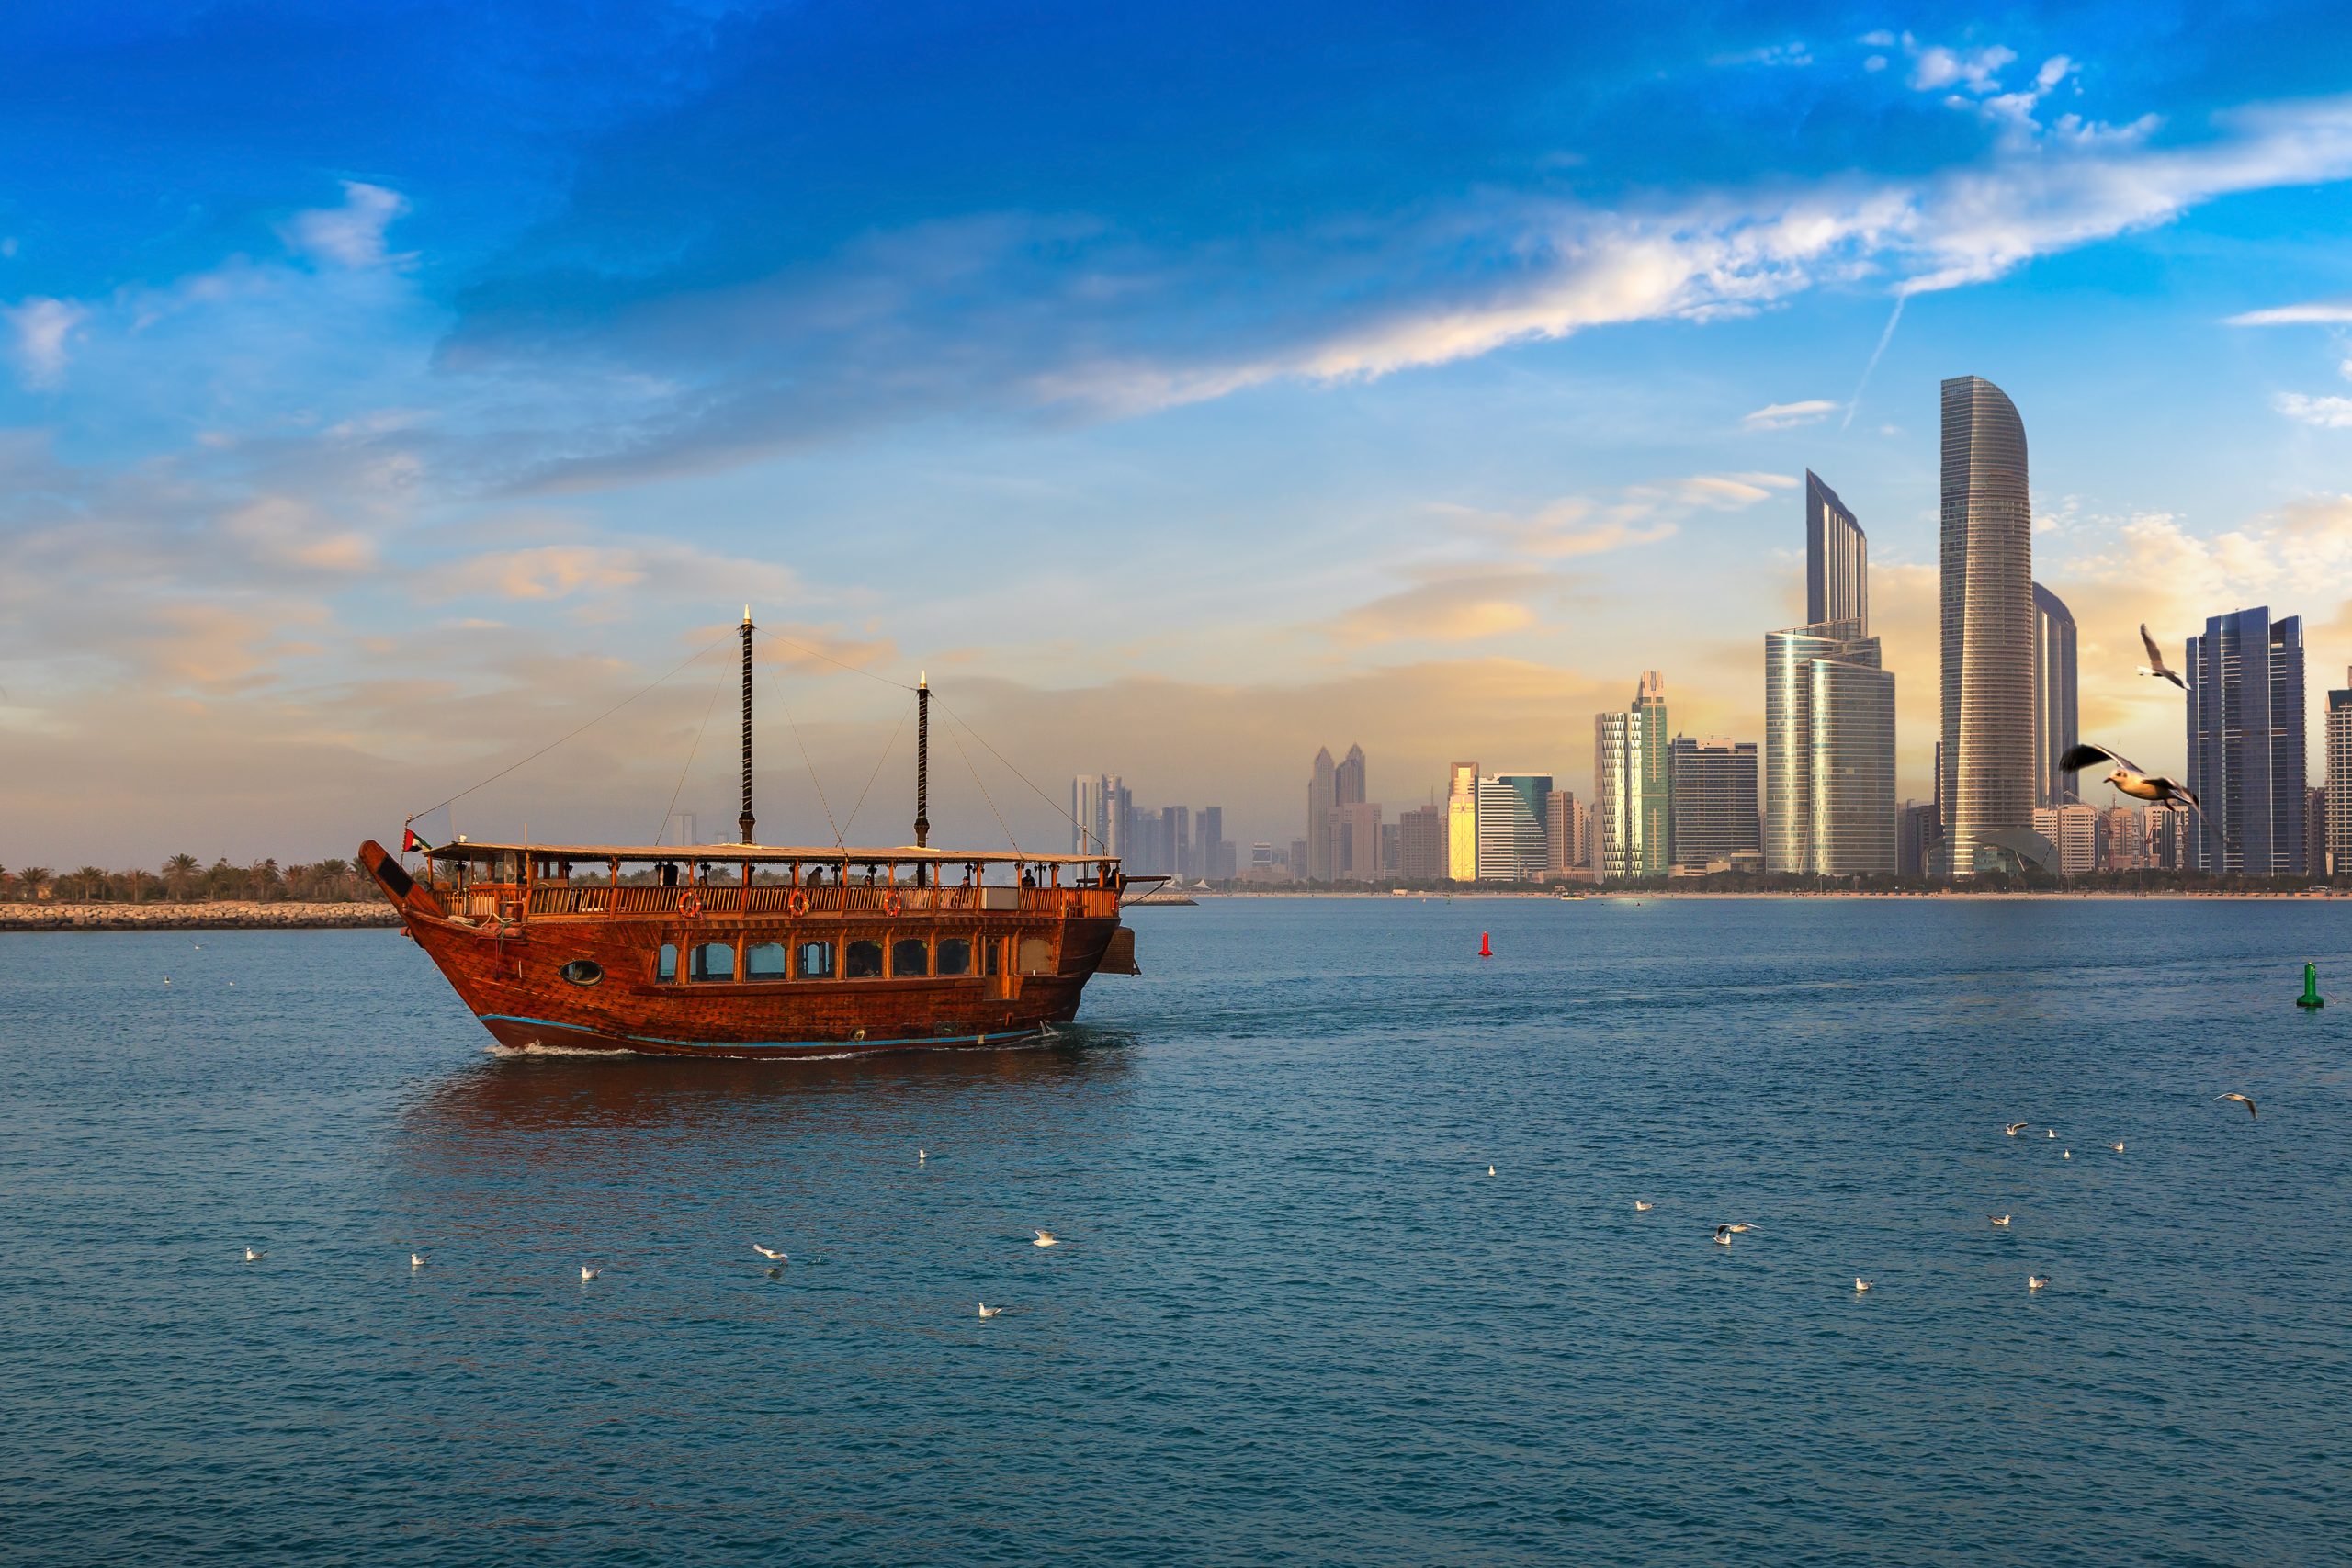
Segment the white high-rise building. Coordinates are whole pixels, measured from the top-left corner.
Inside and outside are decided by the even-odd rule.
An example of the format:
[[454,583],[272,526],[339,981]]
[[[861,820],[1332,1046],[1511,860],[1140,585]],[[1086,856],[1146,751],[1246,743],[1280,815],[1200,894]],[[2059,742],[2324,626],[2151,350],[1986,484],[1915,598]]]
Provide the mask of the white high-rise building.
[[1548,868],[1547,798],[1554,784],[1550,774],[1505,773],[1477,779],[1477,879],[1481,881],[1520,881],[1539,878]]
[[2352,874],[2352,671],[2347,671],[2347,688],[2330,690],[2327,694],[2325,742],[2325,830],[2324,863],[2314,868],[2315,873],[2327,875]]
[[1106,854],[1125,858],[1129,854],[1128,830],[1132,809],[1131,795],[1119,774],[1076,775],[1072,782],[1070,815],[1073,821],[1071,854]]

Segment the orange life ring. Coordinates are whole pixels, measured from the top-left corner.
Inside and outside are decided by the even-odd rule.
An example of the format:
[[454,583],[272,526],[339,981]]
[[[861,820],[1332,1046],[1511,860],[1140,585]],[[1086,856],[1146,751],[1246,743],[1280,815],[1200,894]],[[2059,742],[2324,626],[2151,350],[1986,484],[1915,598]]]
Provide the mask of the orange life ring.
[[788,895],[786,902],[788,914],[796,919],[808,914],[810,901],[806,891],[796,886]]
[[903,899],[899,892],[895,888],[887,894],[883,903],[883,909],[886,915],[892,917],[898,917],[903,910]]
[[697,891],[690,889],[683,896],[678,907],[679,912],[684,918],[692,919],[698,918],[702,912],[702,902]]

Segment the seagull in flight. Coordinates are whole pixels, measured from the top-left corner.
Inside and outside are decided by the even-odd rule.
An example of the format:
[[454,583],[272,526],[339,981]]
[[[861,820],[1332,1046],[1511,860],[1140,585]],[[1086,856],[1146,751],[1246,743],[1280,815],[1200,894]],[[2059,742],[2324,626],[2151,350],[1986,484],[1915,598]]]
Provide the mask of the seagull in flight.
[[2004,1129],[2006,1135],[2013,1138],[2018,1135],[2030,1123],[2024,1122],[2005,1124]]
[[2221,830],[2204,812],[2195,794],[2176,780],[2165,775],[2152,774],[2114,751],[2087,742],[2072,747],[2058,760],[2061,772],[2076,773],[2103,761],[2110,765],[2103,780],[2131,798],[2156,803],[2169,811],[2185,807],[2233,850],[2237,842]]
[[1634,1201],[1634,1206],[1635,1213],[1648,1213],[1655,1207],[1652,1203],[1638,1199]]
[[1991,1224],[1996,1227],[2007,1228],[2010,1226],[2012,1215],[2005,1213],[2001,1215],[1990,1217]]
[[265,1259],[268,1254],[266,1250],[258,1249],[249,1245],[243,1248],[243,1260],[249,1263]]
[[1034,1231],[1035,1238],[1033,1245],[1039,1247],[1049,1247],[1059,1244],[1059,1239],[1047,1230],[1037,1229]]
[[751,1245],[753,1250],[773,1262],[781,1263],[787,1260],[787,1254],[782,1250],[770,1248],[763,1245],[755,1243]]
[[1004,1310],[1001,1307],[990,1308],[983,1302],[978,1303],[978,1316],[983,1319],[990,1318],[1001,1314]]
[[2029,1275],[2029,1292],[2038,1292],[2047,1287],[2052,1281],[2051,1276]]
[[2217,1100],[2234,1101],[2245,1105],[2253,1118],[2258,1119],[2258,1113],[2255,1101],[2242,1093],[2231,1092],[2217,1097]]
[[1725,1224],[1717,1225],[1713,1238],[1717,1244],[1729,1247],[1735,1235],[1747,1233],[1751,1227],[1747,1224]]
[[584,1282],[592,1280],[599,1277],[602,1269],[582,1265],[580,1269],[581,1279]]
[[2185,681],[2179,674],[2166,666],[2157,644],[2149,632],[2145,623],[2141,623],[2139,631],[2148,660],[2148,664],[2139,667],[2137,672],[2140,676],[2162,679],[2185,691]]
[[1857,1293],[1864,1292],[1873,1288],[1873,1283],[1857,1276],[1854,1281],[1854,1288]]

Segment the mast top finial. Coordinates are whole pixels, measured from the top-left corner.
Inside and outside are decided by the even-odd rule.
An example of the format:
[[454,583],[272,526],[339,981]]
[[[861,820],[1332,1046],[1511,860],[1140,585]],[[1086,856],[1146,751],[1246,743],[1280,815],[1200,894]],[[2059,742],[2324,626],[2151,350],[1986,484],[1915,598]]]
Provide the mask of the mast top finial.
[[919,673],[918,689],[927,689],[927,673]]
[[752,618],[750,608],[747,603],[743,608],[742,621],[744,625],[751,625]]

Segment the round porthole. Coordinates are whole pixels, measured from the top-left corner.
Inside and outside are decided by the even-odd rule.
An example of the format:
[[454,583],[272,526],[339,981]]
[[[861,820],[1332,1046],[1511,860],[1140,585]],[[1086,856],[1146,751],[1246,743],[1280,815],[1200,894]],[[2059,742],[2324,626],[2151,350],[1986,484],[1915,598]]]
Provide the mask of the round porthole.
[[583,987],[596,985],[604,976],[604,970],[600,964],[590,959],[576,959],[564,964],[560,971],[562,977],[571,983]]

